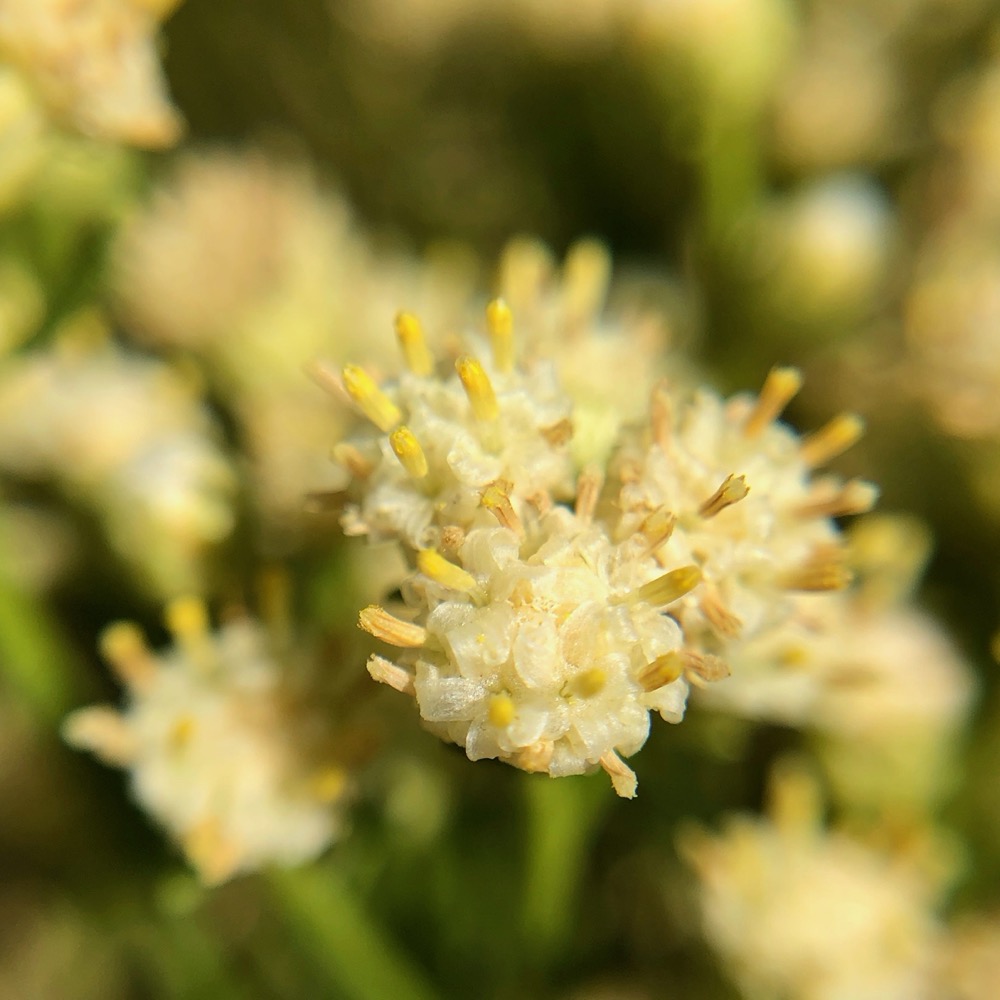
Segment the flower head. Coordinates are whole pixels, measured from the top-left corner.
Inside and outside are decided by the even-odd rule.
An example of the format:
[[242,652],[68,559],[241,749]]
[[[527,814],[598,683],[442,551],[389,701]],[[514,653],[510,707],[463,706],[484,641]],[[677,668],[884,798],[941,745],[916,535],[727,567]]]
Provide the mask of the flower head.
[[216,883],[269,863],[292,865],[314,858],[336,836],[340,823],[336,806],[347,785],[343,772],[323,756],[320,720],[293,697],[288,684],[287,666],[276,656],[274,641],[262,625],[247,616],[225,624],[216,632],[209,632],[205,608],[193,599],[181,599],[169,605],[166,618],[174,636],[174,646],[159,655],[149,651],[138,627],[122,622],[105,631],[101,647],[127,689],[127,705],[121,712],[108,707],[83,708],[71,714],[64,725],[64,737],[76,747],[92,750],[109,763],[129,770],[134,797],[176,840],[206,883]]

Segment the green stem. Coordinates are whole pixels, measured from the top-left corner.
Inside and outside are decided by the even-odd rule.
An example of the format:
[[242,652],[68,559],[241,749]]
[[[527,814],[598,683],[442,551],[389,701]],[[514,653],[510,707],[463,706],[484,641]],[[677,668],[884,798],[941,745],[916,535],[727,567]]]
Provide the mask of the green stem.
[[4,556],[7,526],[0,515],[0,674],[16,695],[46,724],[57,726],[74,703],[72,678],[74,666],[67,642],[61,638],[41,600],[20,587],[3,568],[7,565]]
[[310,869],[272,873],[269,878],[272,895],[280,906],[288,925],[296,932],[303,949],[328,978],[328,995],[361,1000],[431,1000],[438,995],[425,981],[423,976],[383,933],[341,876],[329,867],[315,867]]
[[527,778],[523,783],[527,797],[528,817],[528,837],[523,910],[523,929],[526,946],[544,961],[566,942],[570,934],[576,899],[589,845],[597,826],[597,818],[612,794],[603,774],[599,776],[552,779],[540,776]]

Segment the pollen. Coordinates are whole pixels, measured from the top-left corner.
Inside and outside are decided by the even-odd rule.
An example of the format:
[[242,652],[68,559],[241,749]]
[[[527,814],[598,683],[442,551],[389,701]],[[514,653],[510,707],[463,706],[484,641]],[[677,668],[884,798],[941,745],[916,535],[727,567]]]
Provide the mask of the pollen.
[[461,356],[455,363],[456,369],[477,420],[484,422],[495,421],[499,415],[499,408],[494,390],[489,378],[480,362],[469,356]]
[[779,417],[783,410],[799,391],[802,384],[801,372],[793,367],[776,367],[769,372],[754,408],[745,422],[743,429],[744,438],[752,439],[758,437],[766,427]]
[[362,414],[384,432],[388,432],[400,422],[402,415],[398,407],[379,389],[374,380],[364,369],[356,365],[346,365],[341,372],[344,389]]
[[399,312],[395,319],[395,330],[407,366],[415,375],[424,376],[432,374],[434,367],[434,361],[426,342],[421,323],[414,315],[406,312]]
[[404,648],[415,648],[423,646],[427,637],[426,630],[421,626],[400,619],[392,615],[379,605],[370,605],[359,613],[359,627],[375,637],[391,645]]
[[498,371],[503,373],[510,372],[514,366],[515,357],[513,337],[513,315],[504,299],[498,298],[489,303],[486,310],[487,326],[489,331],[494,363]]
[[428,474],[428,464],[424,451],[413,433],[407,426],[403,425],[394,430],[389,436],[391,448],[405,470],[415,479],[422,479]]

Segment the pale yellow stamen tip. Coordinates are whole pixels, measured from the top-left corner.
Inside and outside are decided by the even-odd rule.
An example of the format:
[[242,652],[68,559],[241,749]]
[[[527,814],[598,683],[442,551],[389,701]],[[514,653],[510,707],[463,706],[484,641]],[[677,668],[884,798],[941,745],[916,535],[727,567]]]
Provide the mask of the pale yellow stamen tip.
[[756,404],[746,421],[743,430],[744,436],[751,438],[758,436],[768,425],[776,419],[802,386],[802,375],[798,369],[791,367],[779,367],[771,370],[766,379]]
[[426,476],[428,472],[428,463],[424,452],[420,444],[410,429],[404,425],[399,427],[389,435],[389,439],[392,450],[405,470],[415,479],[420,479]]
[[512,699],[506,694],[497,694],[490,698],[488,706],[488,717],[490,724],[498,728],[505,728],[513,722],[515,715],[515,705]]
[[570,441],[573,437],[574,429],[572,422],[569,418],[563,418],[554,424],[547,427],[540,428],[539,432],[544,439],[553,447],[560,447]]
[[141,688],[151,680],[155,673],[155,662],[146,644],[144,633],[138,626],[129,622],[120,622],[110,626],[103,631],[99,640],[101,654],[114,669],[121,680],[130,687]]
[[729,475],[711,497],[704,502],[699,509],[699,514],[704,518],[711,518],[730,506],[745,498],[749,492],[749,487],[744,476]]
[[651,692],[676,681],[681,677],[684,667],[684,655],[679,651],[671,651],[656,658],[641,671],[638,678],[639,683],[645,691]]
[[785,834],[806,834],[816,829],[822,817],[822,798],[818,782],[806,763],[794,758],[787,758],[780,761],[774,768],[770,777],[768,792],[768,811],[776,827]]
[[604,480],[603,472],[598,466],[588,466],[580,475],[578,479],[575,512],[582,523],[589,523],[592,519],[597,507]]
[[481,494],[481,504],[492,513],[500,524],[523,537],[524,533],[523,525],[512,504],[510,498],[511,483],[504,480],[498,480],[488,486]]
[[637,779],[635,774],[614,751],[609,751],[600,758],[599,763],[610,778],[615,792],[621,797],[634,798],[637,790]]
[[864,433],[865,425],[863,419],[856,414],[846,413],[834,418],[823,427],[805,439],[802,444],[800,453],[803,460],[810,467],[820,466],[841,454],[858,441]]
[[571,681],[571,689],[573,693],[582,698],[591,698],[600,693],[606,686],[608,679],[607,671],[600,667],[592,667],[582,672]]
[[410,313],[400,312],[395,319],[395,330],[408,368],[416,375],[425,376],[432,373],[434,365],[433,358],[426,344],[422,327],[418,319]]
[[878,500],[879,490],[874,484],[863,480],[856,479],[849,481],[841,486],[819,491],[810,499],[794,510],[799,517],[841,517],[861,514],[869,512]]
[[399,409],[378,387],[370,375],[358,365],[346,365],[342,371],[342,379],[345,391],[363,415],[384,432],[388,432],[400,422],[402,415]]
[[367,662],[367,669],[369,674],[374,680],[402,693],[412,696],[415,694],[414,680],[411,674],[391,661],[377,655],[372,655]]
[[350,473],[356,479],[367,479],[375,469],[373,463],[354,445],[347,442],[340,442],[333,447],[332,452],[333,459]]
[[659,508],[648,515],[640,526],[639,531],[646,540],[645,553],[655,552],[668,541],[672,534],[676,525],[676,516],[666,508]]
[[418,551],[416,559],[420,572],[434,581],[450,589],[471,593],[477,590],[478,586],[474,577],[464,569],[447,560],[438,551],[431,549],[423,549]]
[[513,319],[510,308],[503,299],[497,298],[489,303],[486,310],[487,324],[490,336],[494,364],[499,372],[510,372],[514,366]]
[[607,291],[611,270],[611,257],[606,247],[595,240],[581,240],[572,246],[567,255],[564,267],[564,287],[566,299],[565,308],[570,319],[578,322],[594,316],[602,307]]
[[482,365],[476,360],[468,356],[463,356],[456,360],[455,367],[477,420],[486,422],[495,420],[499,414],[499,408],[492,384]]
[[165,613],[165,621],[168,629],[178,640],[189,639],[200,639],[206,637],[209,631],[208,612],[204,602],[196,597],[181,597],[170,602],[167,606]]
[[423,646],[427,637],[426,630],[420,626],[395,617],[378,605],[371,605],[359,612],[359,627],[386,643],[402,648],[415,648]]
[[652,435],[655,443],[666,453],[671,450],[674,421],[673,406],[668,383],[662,380],[654,387],[651,398],[650,411]]
[[702,581],[702,573],[696,565],[688,565],[666,573],[642,585],[623,599],[629,603],[647,603],[659,607],[672,603],[695,588]]

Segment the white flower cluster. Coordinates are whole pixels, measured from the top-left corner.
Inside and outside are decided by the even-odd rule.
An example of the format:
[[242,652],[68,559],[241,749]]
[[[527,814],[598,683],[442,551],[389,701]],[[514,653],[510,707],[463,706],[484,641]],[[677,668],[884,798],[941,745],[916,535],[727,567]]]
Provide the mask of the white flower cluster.
[[122,712],[101,705],[75,711],[66,721],[63,734],[72,745],[93,751],[108,763],[129,769],[134,797],[174,837],[206,883],[213,884],[269,863],[293,866],[317,856],[339,832],[337,804],[347,787],[344,772],[323,760],[316,734],[324,729],[290,694],[284,682],[284,669],[263,626],[248,618],[234,620],[209,633],[204,607],[197,601],[181,598],[168,607],[167,619],[176,643],[167,652],[154,656],[137,627],[122,622],[106,630],[103,651],[127,687],[128,701]]
[[209,414],[185,379],[165,364],[130,355],[108,342],[87,344],[92,331],[77,327],[78,337],[64,336],[51,350],[30,352],[6,361],[0,376],[0,469],[23,477],[49,479],[104,517],[112,545],[162,592],[172,593],[201,584],[201,561],[208,549],[227,535],[232,526],[231,496],[235,489],[235,474],[215,437]]
[[180,0],[6,0],[0,7],[0,58],[14,65],[28,80],[54,118],[65,119],[82,132],[113,141],[154,148],[172,145],[179,136],[183,124],[168,98],[157,49],[156,35],[160,21],[167,17]]
[[706,937],[726,962],[730,974],[744,995],[820,1000],[928,1000],[932,995],[931,972],[940,932],[932,916],[936,881],[917,858],[887,856],[844,833],[823,830],[816,791],[807,775],[785,765],[772,780],[772,800],[769,818],[734,817],[720,836],[693,830],[680,844],[698,877],[700,905]]
[[651,708],[675,723],[682,718],[689,685],[725,678],[727,643],[782,623],[788,590],[835,590],[847,581],[831,516],[868,508],[874,491],[863,484],[811,479],[811,469],[849,445],[861,430],[855,417],[841,417],[804,442],[774,420],[798,387],[797,372],[773,371],[759,399],[720,400],[707,392],[680,408],[664,385],[656,388],[647,425],[622,431],[610,461],[611,476],[593,462],[578,470],[572,458],[576,400],[561,389],[552,364],[515,348],[512,310],[498,299],[486,309],[488,340],[469,339],[474,351],[456,349],[452,375],[440,376],[417,319],[401,313],[396,328],[409,371],[381,386],[363,369],[349,364],[331,388],[347,396],[375,428],[340,443],[333,453],[355,476],[353,501],[343,515],[346,532],[399,541],[415,569],[401,590],[406,609],[398,616],[375,604],[361,612],[361,627],[402,651],[396,662],[374,655],[368,669],[374,678],[414,697],[422,718],[439,735],[464,747],[470,759],[499,758],[523,769],[558,776],[604,767],[620,795],[634,795],[636,778],[620,758],[638,751],[647,737]]

